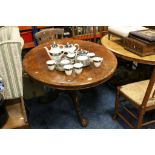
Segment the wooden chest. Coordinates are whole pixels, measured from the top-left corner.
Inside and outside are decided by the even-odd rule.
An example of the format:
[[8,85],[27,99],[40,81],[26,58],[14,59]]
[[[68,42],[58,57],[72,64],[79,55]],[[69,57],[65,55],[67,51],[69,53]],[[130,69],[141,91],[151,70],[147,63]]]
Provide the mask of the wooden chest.
[[155,44],[149,44],[145,43],[133,38],[127,37],[129,38],[124,38],[123,40],[124,44],[124,48],[138,55],[144,57],[142,56],[146,56],[155,54]]

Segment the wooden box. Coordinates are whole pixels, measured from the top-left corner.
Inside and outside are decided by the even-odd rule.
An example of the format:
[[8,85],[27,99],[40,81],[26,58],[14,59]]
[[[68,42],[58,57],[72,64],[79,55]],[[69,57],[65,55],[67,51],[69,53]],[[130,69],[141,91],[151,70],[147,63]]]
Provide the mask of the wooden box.
[[132,38],[128,37],[123,39],[124,44],[124,48],[142,57],[145,56],[151,55],[155,54],[155,44],[148,44],[139,40]]

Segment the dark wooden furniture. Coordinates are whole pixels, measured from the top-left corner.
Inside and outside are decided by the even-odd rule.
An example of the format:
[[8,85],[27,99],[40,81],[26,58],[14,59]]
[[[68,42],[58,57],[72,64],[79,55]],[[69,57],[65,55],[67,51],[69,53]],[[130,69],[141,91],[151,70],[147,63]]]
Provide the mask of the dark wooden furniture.
[[148,44],[136,39],[131,37],[126,37],[128,38],[124,38],[124,48],[127,49],[127,50],[132,52],[142,57],[145,56],[154,55],[155,53],[155,43],[154,45]]
[[[89,41],[97,42],[97,39],[103,38],[101,37],[104,36],[108,31],[108,27],[106,26],[72,26],[72,37],[73,39],[77,39]],[[79,35],[78,31],[78,27],[79,28],[85,29],[82,31],[81,29],[82,33],[81,31]]]
[[28,53],[26,55],[23,61],[23,66],[25,70],[30,76],[43,84],[56,89],[57,90],[64,90],[68,92],[72,99],[75,106],[76,112],[79,120],[82,126],[85,127],[87,126],[87,121],[82,115],[80,111],[80,107],[79,98],[76,91],[89,88],[94,87],[105,82],[106,81],[112,76],[116,68],[117,64],[117,60],[115,56],[109,51],[108,51],[102,46],[98,44],[86,41],[69,39],[65,38],[66,39],[55,40],[55,42],[61,44],[65,44],[68,42],[73,44],[78,43],[82,49],[85,49],[92,52],[95,52],[97,56],[103,57],[104,60],[102,64],[99,68],[94,68],[91,66],[85,67],[80,75],[76,75],[74,74],[70,76],[66,76],[64,72],[57,71],[55,70],[53,71],[49,71],[45,62],[49,59],[48,55],[43,47],[45,46],[49,47],[53,42],[54,41],[50,41],[40,45],[39,46],[34,48]]
[[[138,111],[138,117],[130,111],[125,107],[124,106],[125,111],[129,113],[131,116],[132,117],[137,120],[137,123],[136,128],[140,128],[143,126],[141,125],[146,125],[150,124],[155,123],[155,120],[150,121],[148,122],[144,122],[143,124],[143,118],[145,113],[151,110],[155,109],[155,100],[154,96],[155,94],[154,90],[155,76],[155,66],[151,77],[150,80],[142,81],[122,86],[117,88],[117,91],[115,105],[115,112],[113,117],[115,120],[116,116],[120,116],[131,128],[135,128],[119,111],[119,95],[123,96],[125,99],[129,100],[132,104]],[[153,65],[155,65],[155,55],[145,56],[146,57],[141,57],[135,54],[130,52],[125,49],[124,48],[120,39],[120,38],[112,36],[110,40],[109,41],[108,36],[104,36],[101,41],[104,46],[109,50],[116,54],[116,56],[121,57],[119,58],[125,59],[130,61],[134,61],[138,63]]]

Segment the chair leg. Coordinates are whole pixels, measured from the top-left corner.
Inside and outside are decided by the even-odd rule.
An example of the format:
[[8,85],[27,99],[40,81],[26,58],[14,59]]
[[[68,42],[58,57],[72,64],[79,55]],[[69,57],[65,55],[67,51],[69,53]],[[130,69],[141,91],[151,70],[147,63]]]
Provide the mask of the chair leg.
[[115,102],[115,108],[114,112],[113,119],[116,119],[118,113],[119,101],[119,88],[117,88],[117,90]]
[[137,127],[135,128],[140,129],[142,126],[143,119],[144,113],[144,109],[143,108],[139,110],[138,120]]

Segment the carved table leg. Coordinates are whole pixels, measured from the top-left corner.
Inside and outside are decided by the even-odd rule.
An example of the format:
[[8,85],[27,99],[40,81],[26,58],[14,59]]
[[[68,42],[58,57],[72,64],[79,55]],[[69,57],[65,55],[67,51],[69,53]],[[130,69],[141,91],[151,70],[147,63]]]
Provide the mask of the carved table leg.
[[80,109],[80,106],[79,97],[76,91],[72,91],[72,93],[70,90],[69,94],[71,97],[74,104],[77,116],[79,121],[82,126],[82,127],[86,127],[88,124],[88,120],[82,116]]

